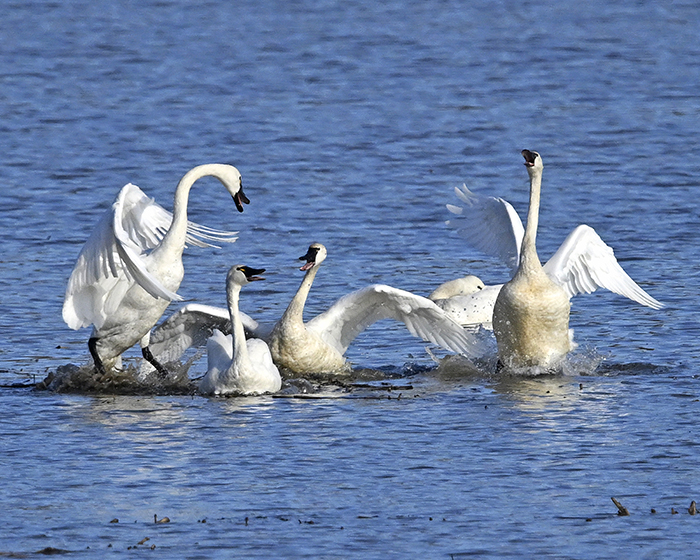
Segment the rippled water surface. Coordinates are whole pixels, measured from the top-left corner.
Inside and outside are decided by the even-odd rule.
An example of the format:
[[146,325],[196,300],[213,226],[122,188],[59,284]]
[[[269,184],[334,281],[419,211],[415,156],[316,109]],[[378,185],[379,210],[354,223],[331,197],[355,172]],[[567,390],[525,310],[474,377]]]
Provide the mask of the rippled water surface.
[[[143,549],[162,558],[525,558],[687,558],[697,546],[700,517],[687,514],[691,501],[700,499],[698,412],[697,230],[700,165],[700,10],[695,3],[580,2],[246,2],[127,1],[116,5],[68,0],[61,2],[7,2],[0,17],[0,144],[2,167],[0,314],[0,557],[41,557],[49,551],[82,558],[121,556]],[[657,312],[606,292],[574,298],[571,321],[579,347],[569,376],[508,379],[437,371],[423,344],[392,322],[378,323],[360,336],[347,354],[357,369],[388,373],[387,379],[326,388],[313,395],[218,399],[189,396],[116,396],[60,394],[30,388],[61,366],[86,363],[88,330],[70,331],[60,319],[65,283],[82,244],[123,183],[134,182],[169,209],[177,180],[192,166],[217,160],[239,167],[251,205],[240,215],[216,180],[202,180],[191,190],[190,217],[202,223],[241,231],[237,243],[218,249],[187,249],[181,294],[188,300],[223,306],[225,273],[234,262],[267,268],[267,280],[244,290],[241,308],[268,323],[280,316],[301,280],[297,259],[314,240],[329,248],[306,309],[309,318],[350,290],[378,281],[425,295],[445,281],[472,271],[489,284],[507,280],[506,268],[471,250],[444,225],[453,187],[464,183],[480,193],[505,197],[524,215],[528,181],[519,152],[524,147],[541,152],[545,167],[538,249],[546,259],[577,224],[588,223],[610,244],[627,272],[667,307]],[[621,518],[610,498],[616,497],[632,514]],[[189,373],[203,374],[201,361]]]

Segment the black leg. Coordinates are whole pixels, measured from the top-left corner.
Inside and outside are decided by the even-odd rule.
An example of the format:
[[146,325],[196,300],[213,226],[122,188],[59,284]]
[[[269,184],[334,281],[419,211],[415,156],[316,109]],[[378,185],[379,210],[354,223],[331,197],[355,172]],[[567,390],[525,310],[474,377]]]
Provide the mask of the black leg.
[[91,337],[88,341],[88,346],[89,350],[94,362],[97,372],[102,375],[106,373],[102,362],[97,351],[96,345],[99,339],[95,337]]
[[152,364],[159,374],[161,378],[165,378],[168,376],[168,372],[155,358],[149,348],[146,346],[142,348],[142,354],[145,359]]

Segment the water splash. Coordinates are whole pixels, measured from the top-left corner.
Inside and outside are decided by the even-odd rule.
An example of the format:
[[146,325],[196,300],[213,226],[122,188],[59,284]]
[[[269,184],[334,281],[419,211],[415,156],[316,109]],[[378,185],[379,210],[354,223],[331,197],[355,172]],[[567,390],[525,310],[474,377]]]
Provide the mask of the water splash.
[[151,376],[144,380],[139,379],[137,369],[132,366],[119,370],[111,370],[104,374],[98,373],[92,365],[79,366],[72,364],[57,367],[56,372],[50,372],[46,378],[36,386],[37,389],[63,393],[113,394],[124,395],[155,395],[192,394],[197,391],[184,368],[173,369],[168,377],[164,379]]

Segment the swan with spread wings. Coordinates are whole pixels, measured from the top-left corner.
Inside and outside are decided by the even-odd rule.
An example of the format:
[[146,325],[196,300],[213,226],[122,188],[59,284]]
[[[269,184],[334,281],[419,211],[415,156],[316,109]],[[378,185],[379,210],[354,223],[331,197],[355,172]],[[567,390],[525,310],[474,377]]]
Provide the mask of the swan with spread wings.
[[121,189],[112,207],[106,211],[82,249],[68,281],[63,308],[63,319],[69,327],[75,330],[92,325],[93,329],[88,346],[98,372],[103,373],[108,369],[120,366],[122,353],[139,341],[144,356],[163,375],[168,375],[160,363],[154,359],[149,347],[150,332],[171,301],[183,299],[176,294],[184,275],[182,254],[186,244],[205,247],[217,242],[234,242],[235,232],[220,231],[187,221],[187,206],[190,189],[197,180],[205,176],[216,177],[232,196],[238,211],[244,210],[242,204],[249,202],[242,189],[241,175],[234,166],[221,164],[205,164],[191,169],[179,182],[176,189],[172,214],[157,204],[135,185],[129,183]]

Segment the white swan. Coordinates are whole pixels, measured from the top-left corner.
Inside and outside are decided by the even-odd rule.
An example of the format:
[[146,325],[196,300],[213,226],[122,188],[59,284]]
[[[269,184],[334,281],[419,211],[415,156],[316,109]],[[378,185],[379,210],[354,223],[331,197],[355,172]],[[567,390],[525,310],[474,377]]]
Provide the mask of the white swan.
[[[319,244],[314,244],[302,259],[313,259],[302,267],[307,273],[298,292],[287,310],[287,319],[278,321],[275,326],[262,325],[240,311],[240,316],[246,335],[269,340],[272,348],[271,332],[277,325],[276,344],[281,348],[292,348],[287,351],[296,357],[295,361],[304,361],[305,366],[297,366],[281,359],[287,369],[305,373],[344,371],[349,368],[343,355],[356,336],[375,321],[391,317],[404,323],[412,334],[456,352],[463,352],[476,355],[484,351],[482,344],[468,335],[430,300],[386,285],[372,285],[341,298],[327,311],[304,325],[303,319],[294,318],[300,304],[303,317],[303,307],[318,266],[326,257],[326,248]],[[155,328],[151,337],[151,348],[157,360],[163,363],[179,359],[188,348],[201,345],[211,336],[214,329],[231,332],[228,309],[189,303]],[[308,350],[303,360],[298,357],[311,339],[313,348],[322,348],[319,352]],[[306,341],[295,345],[283,337],[282,333],[292,331],[292,339]]]
[[216,328],[207,342],[208,371],[199,384],[199,391],[204,394],[219,395],[231,393],[248,394],[254,393],[277,392],[281,387],[281,379],[278,369],[274,364],[267,345],[263,340],[256,338],[246,339],[245,331],[239,310],[240,289],[249,282],[264,279],[256,275],[262,274],[265,269],[254,269],[241,265],[236,265],[230,269],[227,275],[227,296],[229,317],[233,333],[226,336]]
[[232,242],[236,239],[234,233],[219,231],[187,222],[187,206],[190,188],[198,178],[210,175],[220,180],[232,196],[239,211],[243,210],[242,203],[249,202],[242,190],[240,172],[233,166],[221,164],[207,164],[193,168],[180,181],[175,191],[173,213],[169,213],[149,198],[135,185],[129,184],[122,188],[114,204],[103,216],[82,249],[68,282],[63,308],[63,319],[72,330],[94,325],[88,346],[98,371],[104,373],[106,368],[119,367],[122,353],[139,341],[143,354],[163,376],[168,374],[152,356],[148,347],[150,331],[172,300],[182,300],[176,293],[184,274],[182,255],[186,243],[202,246],[214,246],[206,241]]
[[[538,216],[542,168],[542,158],[535,152],[523,150],[531,182],[530,208],[528,212],[528,231],[524,230],[517,214],[511,205],[503,199],[476,195],[464,187],[455,190],[459,198],[467,205],[463,207],[448,205],[450,212],[466,217],[466,225],[462,226],[457,222],[447,222],[457,227],[471,245],[480,250],[498,257],[512,265],[517,264],[517,270],[511,284],[518,278],[517,286],[523,286],[522,279],[541,278],[540,271],[564,291],[568,299],[580,293],[590,293],[599,288],[604,288],[629,298],[643,305],[658,309],[664,306],[648,294],[631,279],[618,263],[611,248],[605,244],[593,229],[586,225],[581,225],[574,229],[550,260],[542,268],[535,247],[535,240]],[[556,357],[545,359],[541,357],[533,360],[513,358],[516,368],[519,363],[537,361],[544,363],[557,361]],[[566,344],[559,337],[553,345],[559,349],[550,353],[560,356]],[[502,301],[521,301],[509,287],[509,295]],[[500,326],[502,330],[513,330],[517,321],[512,321],[508,324]],[[504,354],[526,354],[530,351],[518,352],[505,350],[508,344],[503,342]],[[498,291],[500,298],[501,285],[488,287]],[[501,339],[505,341],[508,335],[502,334]],[[528,248],[526,257],[526,239]]]
[[493,326],[501,363],[508,368],[539,367],[546,369],[555,368],[571,349],[569,326],[570,301],[567,293],[547,276],[539,260],[536,249],[536,238],[539,216],[541,182],[543,166],[541,157],[535,152],[523,150],[530,181],[530,198],[526,226],[521,248],[519,264],[514,277],[502,287],[495,302],[493,314]]
[[[225,335],[231,334],[232,330],[229,309],[200,304],[191,303],[182,307],[153,329],[151,333],[149,348],[156,361],[163,364],[177,360],[189,349],[203,346],[216,330]],[[244,328],[246,339],[252,337],[265,339],[270,330],[265,328],[245,313],[239,310],[239,316]],[[150,362],[144,360],[141,365],[140,376],[145,376],[154,369]]]
[[385,285],[372,285],[349,294],[341,298],[325,312],[304,324],[303,309],[317,271],[327,255],[326,247],[319,243],[313,243],[301,260],[308,261],[300,269],[307,272],[297,292],[270,335],[269,344],[274,361],[278,366],[297,373],[328,373],[341,372],[349,369],[344,354],[352,341],[365,329],[378,320],[390,318],[403,322],[413,335],[459,353],[477,354],[482,351],[479,342],[457,324],[429,299]]

